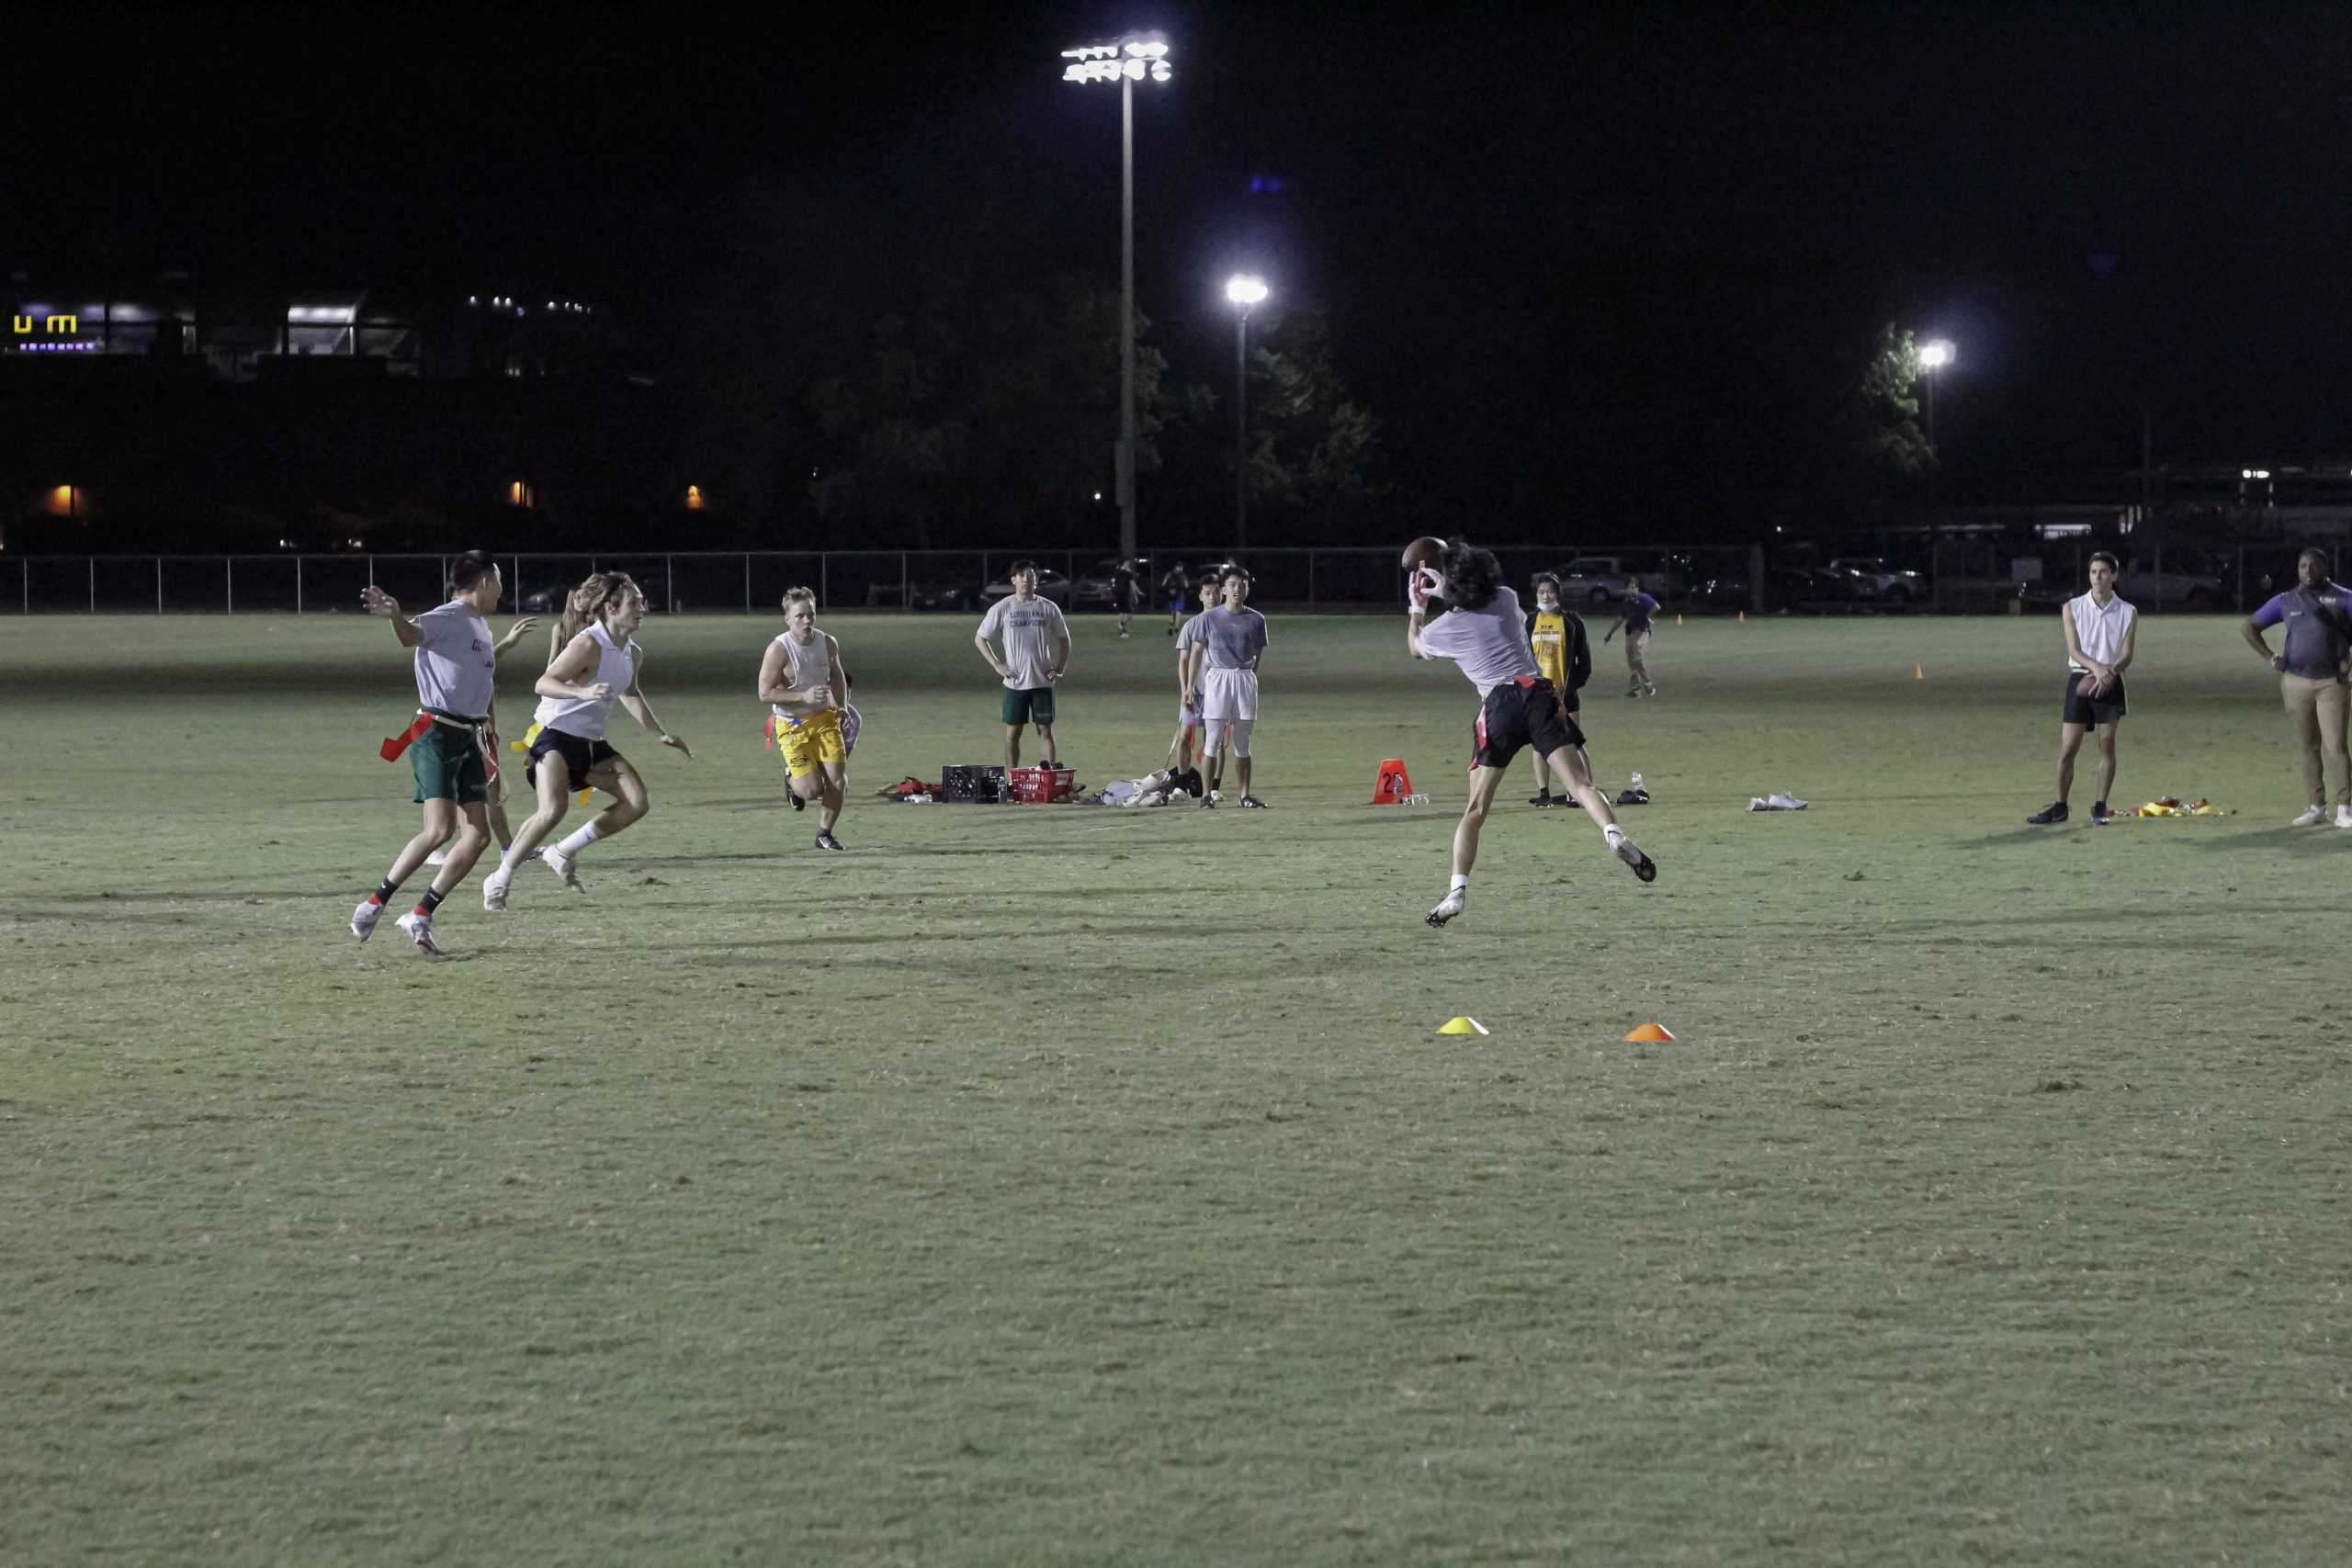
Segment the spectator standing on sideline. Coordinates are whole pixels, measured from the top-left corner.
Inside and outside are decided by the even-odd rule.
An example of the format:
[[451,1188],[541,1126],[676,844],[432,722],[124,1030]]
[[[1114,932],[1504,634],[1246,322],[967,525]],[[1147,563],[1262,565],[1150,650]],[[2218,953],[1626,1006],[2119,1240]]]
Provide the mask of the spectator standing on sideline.
[[1251,584],[1250,573],[1237,564],[1224,568],[1221,581],[1222,602],[1184,624],[1183,642],[1193,649],[1193,672],[1199,680],[1204,732],[1203,749],[1210,779],[1199,800],[1204,808],[1218,804],[1223,763],[1217,752],[1227,746],[1236,761],[1242,809],[1264,809],[1264,803],[1252,795],[1251,736],[1258,715],[1259,674],[1269,641],[1264,615],[1246,606]]
[[[1592,666],[1588,635],[1582,620],[1560,603],[1558,578],[1542,572],[1532,581],[1537,606],[1529,622],[1528,634],[1539,673],[1561,697],[1565,713],[1572,724],[1579,717],[1579,691],[1590,679]],[[1528,803],[1544,809],[1574,799],[1569,794],[1555,797],[1551,794],[1552,773],[1544,752],[1532,749],[1530,754],[1538,777],[1539,794]]]
[[1158,587],[1168,612],[1167,636],[1175,637],[1186,612],[1190,586],[1188,570],[1184,561],[1177,560],[1159,580]]
[[2101,827],[2109,822],[2109,799],[2117,766],[2117,728],[2127,708],[2122,673],[2136,655],[2136,609],[2114,592],[2118,565],[2114,555],[2101,550],[2091,557],[2088,571],[2090,591],[2065,603],[2061,619],[2069,663],[2062,708],[2062,742],[2055,802],[2027,818],[2030,825],[2052,825],[2066,822],[2076,753],[2086,731],[2095,733],[2100,760],[2091,822]]
[[1138,563],[1129,557],[1117,561],[1112,575],[1112,592],[1113,604],[1118,618],[1118,636],[1122,640],[1130,637],[1130,620],[1140,601],[1141,589]]
[[[1002,681],[1001,716],[1006,728],[1007,769],[1019,767],[1023,727],[1034,723],[1037,730],[1043,762],[1058,762],[1054,727],[1056,717],[1055,685],[1065,674],[1070,652],[1070,638],[1062,611],[1051,601],[1037,595],[1037,570],[1033,561],[1014,561],[1009,576],[1014,593],[991,604],[973,639],[984,659]],[[991,645],[991,638],[1002,641],[1001,658]]]
[[[2338,782],[2334,818],[2336,828],[2352,828],[2352,753],[2347,753],[2347,660],[2352,659],[2352,592],[2331,581],[2329,558],[2324,550],[2307,547],[2297,559],[2297,587],[2274,595],[2242,624],[2243,638],[2280,674],[2281,697],[2301,752],[2309,807],[2291,825],[2316,826],[2327,823],[2326,760],[2334,759]],[[2284,626],[2284,649],[2274,655],[2264,636],[2267,627]]]

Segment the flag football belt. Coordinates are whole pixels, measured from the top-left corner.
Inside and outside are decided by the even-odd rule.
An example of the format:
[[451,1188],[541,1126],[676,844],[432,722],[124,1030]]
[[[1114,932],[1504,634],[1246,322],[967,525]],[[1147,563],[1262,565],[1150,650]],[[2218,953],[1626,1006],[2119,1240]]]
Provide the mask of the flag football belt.
[[413,743],[435,723],[467,731],[487,756],[491,750],[482,739],[490,720],[464,717],[428,708],[419,708],[413,720],[400,735],[384,739],[379,749],[380,755],[387,762],[398,761]]

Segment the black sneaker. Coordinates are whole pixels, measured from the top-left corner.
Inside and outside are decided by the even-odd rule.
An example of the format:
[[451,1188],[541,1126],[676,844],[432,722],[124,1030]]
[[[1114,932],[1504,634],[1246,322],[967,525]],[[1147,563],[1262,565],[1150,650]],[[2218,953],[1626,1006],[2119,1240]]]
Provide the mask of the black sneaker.
[[2092,824],[2096,826],[2109,825],[2112,815],[2107,802],[2102,800],[2094,803],[2091,815]]
[[833,835],[830,830],[819,832],[814,840],[814,847],[821,851],[841,852],[845,848]]
[[1528,804],[1538,808],[1548,808],[1555,805],[1555,798],[1546,792],[1533,797],[1529,797]]
[[1180,782],[1187,794],[1195,798],[1200,797],[1204,792],[1204,785],[1198,768],[1190,768],[1185,771]]
[[798,812],[806,809],[806,801],[796,792],[787,788],[787,798],[793,810]]
[[1245,809],[1266,809],[1266,804],[1253,795],[1245,794],[1238,803],[1239,807]]
[[2029,825],[2053,825],[2067,822],[2069,814],[2067,803],[2062,801],[2052,804],[2040,812],[2031,815],[2026,819]]

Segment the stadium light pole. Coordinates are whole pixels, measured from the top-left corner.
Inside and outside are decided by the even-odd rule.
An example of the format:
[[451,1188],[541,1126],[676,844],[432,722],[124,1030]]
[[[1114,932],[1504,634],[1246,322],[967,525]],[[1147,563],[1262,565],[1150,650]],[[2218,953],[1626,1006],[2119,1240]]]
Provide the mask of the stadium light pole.
[[1247,468],[1246,413],[1247,329],[1250,310],[1266,299],[1270,290],[1261,277],[1238,274],[1228,280],[1226,290],[1227,299],[1237,307],[1237,372],[1235,403],[1236,523],[1235,544],[1237,551],[1247,547],[1246,472]]
[[1121,515],[1121,557],[1133,558],[1137,550],[1136,485],[1135,340],[1133,208],[1133,86],[1138,80],[1167,81],[1172,76],[1167,42],[1157,35],[1142,35],[1061,51],[1063,80],[1083,85],[1116,81],[1121,88],[1122,162],[1121,225],[1122,253],[1121,320],[1121,421],[1114,464],[1115,491]]
[[1937,500],[1939,486],[1940,453],[1936,445],[1935,425],[1935,389],[1938,372],[1955,359],[1955,347],[1947,340],[1936,339],[1920,345],[1917,357],[1925,374],[1925,412],[1926,433],[1931,454],[1930,482],[1930,502]]

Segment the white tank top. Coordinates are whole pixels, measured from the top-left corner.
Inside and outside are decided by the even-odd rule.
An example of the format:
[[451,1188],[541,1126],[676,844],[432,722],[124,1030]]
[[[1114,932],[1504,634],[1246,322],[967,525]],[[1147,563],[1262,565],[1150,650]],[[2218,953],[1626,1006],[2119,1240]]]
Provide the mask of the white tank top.
[[637,646],[632,640],[616,646],[600,621],[590,626],[586,634],[594,638],[600,652],[595,672],[581,684],[605,683],[614,694],[599,701],[565,697],[542,697],[534,714],[537,723],[588,740],[605,739],[607,717],[619,695],[633,684]]
[[[819,630],[805,646],[797,642],[787,633],[779,635],[774,641],[785,649],[788,661],[785,686],[800,690],[831,682],[831,637]],[[806,718],[828,709],[803,705],[772,704],[772,712],[780,718]]]

